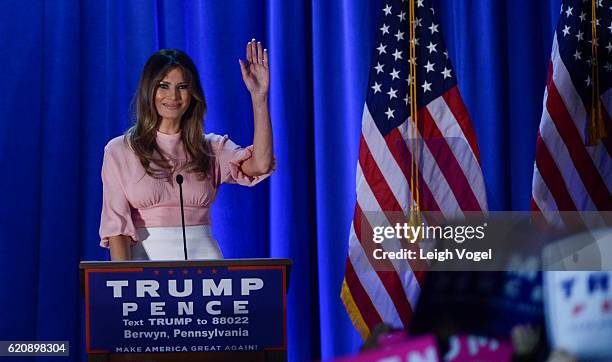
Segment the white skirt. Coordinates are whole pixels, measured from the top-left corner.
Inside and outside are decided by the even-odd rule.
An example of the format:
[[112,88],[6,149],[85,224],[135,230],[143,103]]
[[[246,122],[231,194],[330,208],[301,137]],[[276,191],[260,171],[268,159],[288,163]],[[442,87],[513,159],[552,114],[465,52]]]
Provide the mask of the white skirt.
[[[184,260],[184,251],[182,229],[181,227],[148,227],[143,228],[136,228],[136,232],[140,241],[132,246],[131,251],[131,256],[132,260]],[[187,246],[187,253],[188,259],[224,259],[217,242],[212,235],[209,225],[199,225],[185,227]]]

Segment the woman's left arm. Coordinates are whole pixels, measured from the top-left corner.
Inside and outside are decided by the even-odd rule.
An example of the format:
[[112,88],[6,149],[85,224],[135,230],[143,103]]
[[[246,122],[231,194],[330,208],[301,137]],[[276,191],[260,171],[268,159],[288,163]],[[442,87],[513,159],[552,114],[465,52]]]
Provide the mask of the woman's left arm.
[[258,176],[266,174],[272,169],[274,161],[273,154],[273,148],[272,131],[268,103],[270,77],[268,63],[268,56],[267,49],[262,49],[262,44],[254,39],[246,45],[246,62],[239,60],[243,80],[251,95],[254,118],[254,131],[252,157],[245,161],[241,167],[243,173],[249,176]]

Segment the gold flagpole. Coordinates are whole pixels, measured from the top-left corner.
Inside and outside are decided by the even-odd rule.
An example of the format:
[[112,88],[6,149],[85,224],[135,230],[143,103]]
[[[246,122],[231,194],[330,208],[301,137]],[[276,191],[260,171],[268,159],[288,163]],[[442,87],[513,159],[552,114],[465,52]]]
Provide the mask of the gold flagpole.
[[607,132],[602,110],[602,105],[600,97],[599,80],[599,69],[597,49],[598,48],[597,33],[597,16],[596,12],[597,4],[597,0],[592,0],[591,7],[592,39],[591,43],[592,57],[592,67],[591,71],[592,83],[592,94],[588,140],[589,145],[594,146],[603,138],[607,137]]
[[416,215],[420,210],[419,179],[419,149],[418,134],[419,136],[418,121],[417,86],[416,77],[417,72],[416,67],[416,18],[414,0],[409,0],[409,14],[410,22],[409,26],[410,42],[409,62],[410,68],[409,82],[410,100],[410,118],[413,123],[410,134],[412,147],[411,152],[411,168],[410,189],[412,200],[410,200],[410,217],[411,221],[416,221]]

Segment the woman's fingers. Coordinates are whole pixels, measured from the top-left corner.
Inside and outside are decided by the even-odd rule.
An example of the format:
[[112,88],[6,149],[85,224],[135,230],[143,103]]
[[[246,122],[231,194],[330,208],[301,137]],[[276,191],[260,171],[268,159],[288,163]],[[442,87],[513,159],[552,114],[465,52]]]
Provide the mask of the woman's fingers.
[[247,42],[246,49],[246,59],[248,63],[250,63],[252,62],[251,49],[251,42]]
[[263,54],[263,62],[264,66],[268,67],[268,53],[267,49],[264,49]]
[[251,42],[251,51],[252,63],[258,63],[257,52],[257,50],[255,38],[253,38]]
[[257,59],[258,63],[263,65],[263,50],[261,42],[257,42]]
[[268,66],[268,56],[267,49],[263,49],[261,42],[256,42],[255,38],[247,43],[246,50],[246,55],[247,63],[243,65],[248,69],[249,64],[258,64]]

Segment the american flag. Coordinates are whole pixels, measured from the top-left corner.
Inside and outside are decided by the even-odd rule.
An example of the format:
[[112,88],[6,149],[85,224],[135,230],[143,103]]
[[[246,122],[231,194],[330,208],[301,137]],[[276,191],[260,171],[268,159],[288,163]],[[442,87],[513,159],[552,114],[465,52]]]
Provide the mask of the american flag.
[[[612,110],[612,1],[595,0],[596,22],[592,18],[592,0],[566,0],[561,4],[560,17],[554,38],[541,121],[538,134],[532,188],[532,209],[538,211],[595,211],[612,210],[612,161],[611,157],[612,145],[610,136],[597,141],[597,145],[589,146],[590,115],[592,107],[594,78],[593,67],[595,59],[592,52],[593,41],[592,26],[596,26],[597,63],[602,114],[609,133]],[[560,222],[555,214],[543,213],[549,220],[556,223]]]
[[[362,118],[362,128],[356,176],[357,200],[349,238],[349,248],[341,297],[356,328],[365,339],[369,335],[373,327],[382,322],[397,328],[407,327],[419,296],[423,273],[413,272],[408,262],[399,260],[373,261],[372,249],[377,248],[372,243],[372,227],[380,225],[379,215],[385,212],[401,212],[407,215],[412,205],[418,205],[421,211],[438,211],[447,216],[462,215],[464,211],[482,211],[488,208],[475,133],[457,87],[457,80],[442,37],[440,25],[430,2],[426,0],[414,0],[414,39],[410,37],[410,14],[408,1],[388,0],[380,11],[380,20],[376,30],[377,36],[370,69],[368,91]],[[410,118],[410,63],[416,65],[417,127]],[[385,250],[399,250],[401,244],[394,240],[381,243]],[[418,156],[418,172],[412,172],[412,156]],[[419,196],[411,194],[411,180],[416,181]],[[410,59],[410,42],[415,44],[415,57]]]

